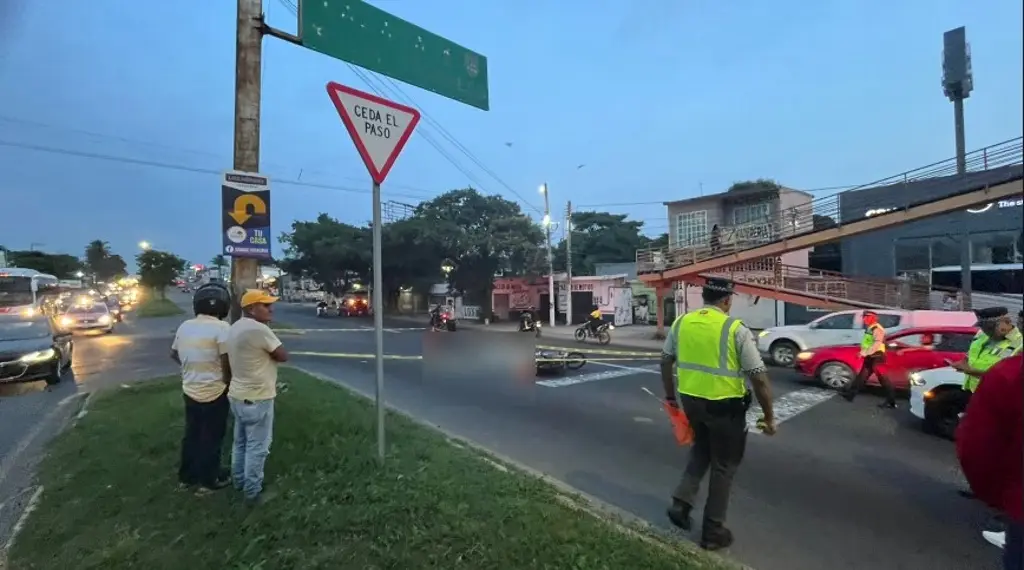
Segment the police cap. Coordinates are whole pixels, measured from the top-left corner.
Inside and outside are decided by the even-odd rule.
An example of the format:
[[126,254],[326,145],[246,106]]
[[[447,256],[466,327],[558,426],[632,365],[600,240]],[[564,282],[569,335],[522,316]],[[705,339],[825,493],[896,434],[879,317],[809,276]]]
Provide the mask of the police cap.
[[1008,316],[1009,312],[1006,307],[988,307],[990,308],[976,309],[974,312],[978,320],[978,325],[992,322],[1004,317]]

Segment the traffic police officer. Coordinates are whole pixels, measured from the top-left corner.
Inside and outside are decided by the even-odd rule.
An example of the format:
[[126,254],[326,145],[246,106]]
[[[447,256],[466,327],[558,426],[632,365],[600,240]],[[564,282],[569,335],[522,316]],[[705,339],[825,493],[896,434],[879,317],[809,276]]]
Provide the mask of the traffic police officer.
[[[729,316],[733,291],[731,282],[719,279],[708,279],[702,293],[704,307],[676,318],[663,348],[661,373],[667,404],[674,406],[681,405],[693,430],[694,438],[687,467],[673,495],[667,514],[673,524],[685,530],[691,529],[690,513],[702,480],[711,469],[708,494],[703,514],[701,547],[712,550],[728,547],[733,541],[732,533],[724,526],[732,481],[744,454],[747,432],[746,413],[752,401],[744,377],[750,378],[754,393],[764,413],[757,426],[768,435],[776,433],[769,381],[752,332],[737,319]],[[672,381],[674,368],[678,382]]]
[[865,332],[860,345],[860,356],[863,360],[861,368],[856,377],[841,394],[848,401],[852,402],[866,383],[871,374],[875,374],[885,393],[885,401],[878,407],[887,408],[896,408],[894,388],[885,374],[879,370],[879,365],[884,363],[886,355],[885,330],[879,322],[877,313],[870,311],[863,311],[863,323],[865,327]]
[[964,373],[963,389],[969,394],[976,391],[981,376],[999,361],[1015,353],[1022,346],[1022,336],[1020,330],[1015,327],[1005,306],[975,310],[978,320],[979,332],[974,338],[964,359],[952,364],[953,368]]

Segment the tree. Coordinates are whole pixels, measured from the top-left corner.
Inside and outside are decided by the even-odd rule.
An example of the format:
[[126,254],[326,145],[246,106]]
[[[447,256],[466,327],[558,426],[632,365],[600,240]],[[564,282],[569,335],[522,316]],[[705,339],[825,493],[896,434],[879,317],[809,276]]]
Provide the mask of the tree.
[[295,275],[304,275],[320,283],[328,292],[336,295],[346,292],[352,283],[365,281],[369,276],[372,259],[372,237],[368,228],[362,228],[341,222],[322,212],[313,222],[294,221],[291,232],[282,233],[280,239],[286,246],[286,257],[280,264],[283,271]]
[[756,179],[758,180],[735,182],[726,192],[735,193],[774,192],[778,192],[783,189],[778,183],[770,179]]
[[95,279],[101,281],[108,281],[127,274],[127,266],[123,259],[120,255],[112,253],[108,243],[102,240],[93,240],[85,247],[85,265],[88,272],[92,274]]
[[82,270],[83,266],[79,259],[74,256],[65,254],[51,254],[39,251],[26,251],[7,251],[8,263],[13,266],[30,269],[53,275],[60,279],[68,279],[75,278],[77,273]]
[[136,257],[140,282],[145,286],[157,292],[161,298],[165,298],[165,287],[170,286],[185,268],[186,264],[185,260],[171,253],[151,249],[139,253]]
[[[637,250],[657,246],[658,240],[653,240],[642,234],[643,221],[627,221],[627,215],[585,211],[572,213],[573,230],[572,237],[572,272],[577,275],[593,275],[597,263],[621,263],[635,260]],[[564,239],[558,246],[555,255],[555,270],[564,270],[566,263],[566,243]],[[667,233],[663,237],[667,246]]]
[[451,282],[454,288],[478,294],[485,316],[491,312],[491,293],[496,272],[520,272],[533,261],[534,253],[544,237],[540,227],[522,212],[518,204],[497,196],[484,196],[473,188],[450,191],[419,205],[412,217],[422,221],[421,227],[425,233],[421,241],[429,244],[427,250],[442,254],[436,261],[436,276],[440,274],[440,261],[446,258],[453,260],[455,268],[451,275]]

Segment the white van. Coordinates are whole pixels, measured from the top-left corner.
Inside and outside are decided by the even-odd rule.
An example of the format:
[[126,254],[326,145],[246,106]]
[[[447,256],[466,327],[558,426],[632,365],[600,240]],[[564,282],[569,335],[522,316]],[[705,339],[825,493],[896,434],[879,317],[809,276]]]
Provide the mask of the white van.
[[[864,334],[863,316],[864,310],[848,310],[831,313],[804,325],[794,325],[769,328],[760,332],[757,339],[759,351],[766,362],[782,366],[793,366],[796,353],[818,347],[829,346],[858,345]],[[947,325],[952,326],[974,326],[977,321],[975,314],[969,311],[943,311],[921,310],[913,311],[880,309],[873,311],[878,315],[879,323],[889,332],[911,327]]]

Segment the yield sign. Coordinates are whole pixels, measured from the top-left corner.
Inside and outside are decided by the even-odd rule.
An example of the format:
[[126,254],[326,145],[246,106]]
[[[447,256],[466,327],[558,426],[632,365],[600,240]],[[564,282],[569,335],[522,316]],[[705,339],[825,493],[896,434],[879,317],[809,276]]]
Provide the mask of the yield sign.
[[420,118],[420,114],[418,110],[331,81],[325,87],[354,143],[374,182],[379,185],[384,181],[395,161],[410,137]]

